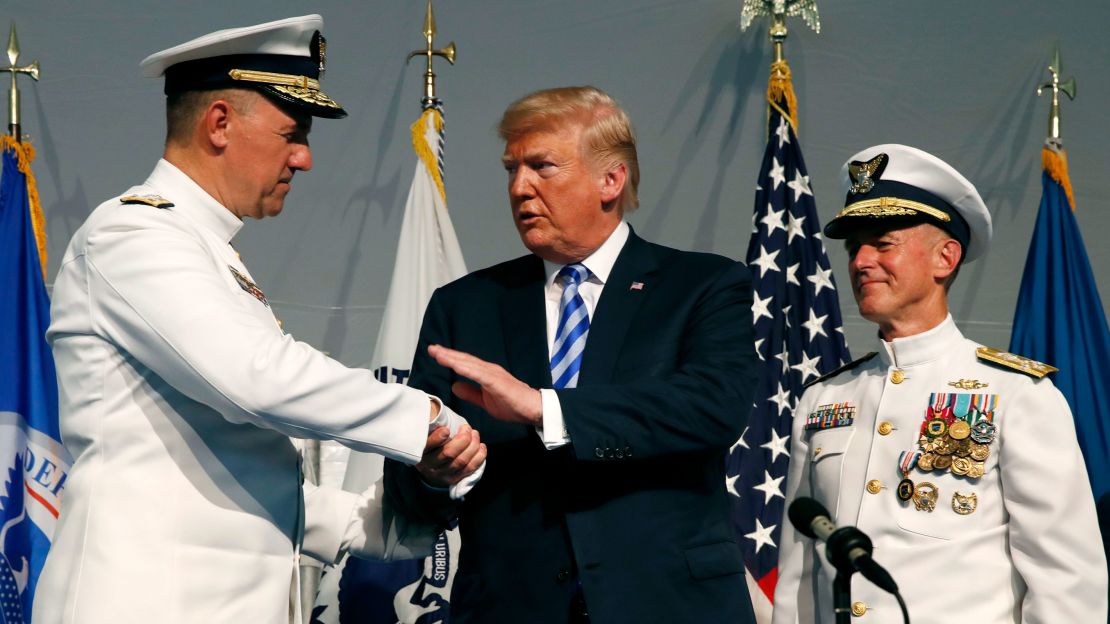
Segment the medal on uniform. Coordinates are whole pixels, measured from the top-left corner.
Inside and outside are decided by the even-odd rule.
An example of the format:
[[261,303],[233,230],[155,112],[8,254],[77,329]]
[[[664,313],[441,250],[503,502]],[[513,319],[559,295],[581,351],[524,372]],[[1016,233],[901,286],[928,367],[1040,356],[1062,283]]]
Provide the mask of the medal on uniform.
[[974,492],[968,495],[964,495],[957,491],[953,495],[951,503],[952,508],[957,514],[964,515],[969,515],[975,511],[977,507],[977,496]]
[[916,464],[922,471],[932,471],[934,468],[934,463],[936,459],[936,455],[932,453],[923,453]]
[[908,478],[908,474],[914,468],[922,454],[920,451],[903,451],[900,456],[899,463],[899,469],[903,478],[899,483],[896,490],[898,498],[903,501],[909,501],[913,496],[915,485],[913,481]]
[[919,511],[925,511],[930,512],[934,511],[938,494],[937,486],[929,482],[920,482],[915,488],[912,497],[915,507]]
[[965,457],[957,457],[952,459],[951,468],[951,472],[960,476],[968,475],[972,462]]

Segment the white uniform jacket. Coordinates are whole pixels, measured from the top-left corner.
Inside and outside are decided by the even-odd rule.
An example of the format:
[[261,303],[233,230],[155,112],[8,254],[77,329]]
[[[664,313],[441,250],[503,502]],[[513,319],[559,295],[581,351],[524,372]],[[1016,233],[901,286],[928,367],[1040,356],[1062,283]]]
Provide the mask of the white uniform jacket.
[[[74,462],[65,482],[61,514],[47,563],[38,585],[33,618],[36,623],[286,623],[299,608],[294,590],[299,545],[326,561],[334,560],[353,513],[364,515],[371,542],[395,529],[381,514],[379,490],[373,488],[366,500],[348,493],[307,488],[303,497],[300,457],[289,437],[332,439],[360,451],[378,453],[410,464],[419,461],[428,431],[429,398],[424,393],[396,384],[380,384],[368,370],[350,369],[282,332],[265,298],[229,243],[243,223],[177,168],[162,159],[146,182],[123,195],[157,195],[174,205],[161,207],[112,199],[99,206],[72,238],[55,283],[49,337],[59,376],[61,433]],[[388,556],[389,543],[369,543],[366,552]]]
[[[1105,623],[1107,615],[1107,570],[1092,496],[1069,407],[1053,383],[978,359],[977,344],[963,337],[950,316],[940,326],[919,335],[882,343],[876,357],[807,388],[795,410],[786,504],[801,496],[813,497],[829,509],[837,526],[856,525],[874,541],[874,559],[891,573],[907,603],[912,623],[966,622],[980,624],[1027,623]],[[936,493],[934,511],[918,510],[914,500],[903,502],[896,493],[903,475],[899,463],[901,451],[915,451],[932,395],[939,406],[949,401],[993,408],[994,437],[980,479],[914,467],[906,476],[918,486],[931,483]],[[783,526],[773,624],[833,622],[832,583],[836,569],[825,559],[825,547]],[[891,623],[903,621],[894,597],[890,596],[856,573],[852,581],[853,621]]]

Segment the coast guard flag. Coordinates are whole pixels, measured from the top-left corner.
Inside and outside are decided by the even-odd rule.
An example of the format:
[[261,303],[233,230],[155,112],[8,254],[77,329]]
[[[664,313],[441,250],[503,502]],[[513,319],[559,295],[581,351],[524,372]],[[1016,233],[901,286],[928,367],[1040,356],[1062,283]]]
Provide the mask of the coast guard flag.
[[[1064,151],[1050,138],[1043,151],[1042,198],[1028,254],[1015,311],[1010,349],[1014,353],[1056,366],[1060,371],[1049,376],[1070,403],[1094,495],[1103,515],[1110,495],[1110,417],[1107,413],[1110,397],[1107,373],[1110,369],[1110,332],[1087,254],[1073,211],[1074,207]],[[1110,537],[1106,533],[1107,517],[1101,516],[1105,541]]]
[[795,132],[796,106],[788,65],[784,61],[773,63],[768,91],[770,133],[757,183],[752,233],[746,258],[753,275],[753,314],[755,346],[762,363],[762,374],[747,428],[728,456],[727,469],[729,490],[733,495],[733,518],[741,543],[753,605],[759,622],[769,622],[777,573],[778,543],[784,516],[784,483],[787,472],[793,408],[803,389],[803,384],[829,372],[850,359],[843,333],[836,287],[823,242],[814,199]]
[[[0,141],[3,152],[0,179],[0,485],[0,610],[6,623],[29,621],[35,588],[52,538],[66,476],[72,461],[60,443],[56,378],[52,355],[44,338],[49,321],[49,303],[44,282],[44,258],[40,258],[44,244],[41,238],[41,214],[29,166],[34,154],[30,144],[19,144],[6,135]],[[37,216],[40,235],[36,236],[33,222]]]
[[[465,264],[446,206],[443,179],[443,114],[438,102],[426,110],[412,127],[412,142],[418,158],[405,209],[393,275],[381,328],[371,363],[379,381],[407,384],[424,311],[435,289],[466,274]],[[349,557],[323,575],[312,622],[320,624],[375,624],[379,623],[428,624],[447,622],[450,592],[459,544],[457,529],[440,535],[433,555],[423,561],[373,562]],[[373,454],[351,453],[343,486],[347,491],[360,492],[382,476],[383,457]]]

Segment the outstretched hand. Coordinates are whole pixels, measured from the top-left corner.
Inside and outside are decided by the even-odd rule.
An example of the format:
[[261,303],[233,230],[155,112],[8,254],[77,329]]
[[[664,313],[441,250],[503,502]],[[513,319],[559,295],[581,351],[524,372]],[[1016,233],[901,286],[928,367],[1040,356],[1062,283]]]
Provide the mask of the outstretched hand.
[[437,345],[429,345],[428,352],[439,364],[451,369],[457,374],[474,381],[477,385],[459,381],[452,385],[452,392],[460,398],[479,406],[496,419],[507,422],[539,425],[542,421],[542,401],[540,392],[517,379],[499,365],[487,362],[469,354]]

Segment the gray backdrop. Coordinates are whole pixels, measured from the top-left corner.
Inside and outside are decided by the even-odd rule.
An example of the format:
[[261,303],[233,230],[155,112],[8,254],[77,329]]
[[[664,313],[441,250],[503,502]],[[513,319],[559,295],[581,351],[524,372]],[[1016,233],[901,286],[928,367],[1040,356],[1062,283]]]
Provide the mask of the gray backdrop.
[[[141,78],[137,63],[148,54],[210,31],[312,12],[323,14],[329,43],[325,89],[352,114],[343,121],[319,120],[312,133],[315,170],[297,176],[282,216],[247,224],[235,243],[290,332],[354,365],[370,358],[388,286],[404,201],[414,168],[408,126],[420,112],[422,63],[403,64],[406,53],[420,47],[424,0],[361,2],[181,2],[4,0],[0,33],[15,19],[25,62],[40,59],[44,78],[36,85],[24,79],[24,127],[40,153],[34,167],[48,221],[51,282],[68,239],[94,205],[144,179],[161,153],[163,131],[161,82]],[[953,314],[972,338],[1005,349],[1040,192],[1040,148],[1046,132],[1047,97],[1035,98],[1056,41],[1061,41],[1065,73],[1079,79],[1079,99],[1064,104],[1064,134],[1083,232],[1105,306],[1110,302],[1110,250],[1100,238],[1110,227],[1110,126],[1107,122],[1110,3],[1102,1],[988,0],[822,0],[820,35],[792,19],[786,50],[800,103],[800,137],[823,222],[843,205],[835,175],[844,159],[862,147],[883,142],[905,142],[941,156],[975,182],[994,215],[995,243],[989,256],[964,268],[953,292]],[[483,267],[524,252],[510,221],[494,123],[507,103],[532,89],[588,82],[606,89],[627,107],[638,129],[642,170],[641,207],[629,220],[644,237],[666,244],[744,258],[750,230],[754,184],[765,142],[765,90],[771,53],[764,20],[744,34],[737,27],[741,0],[441,0],[436,6],[440,46],[453,39],[460,49],[456,67],[437,59],[440,95],[446,103],[448,203],[469,268]],[[872,349],[873,328],[857,316],[850,292],[841,290],[848,342],[856,353]],[[829,245],[837,280],[846,285],[845,255],[838,245]]]

